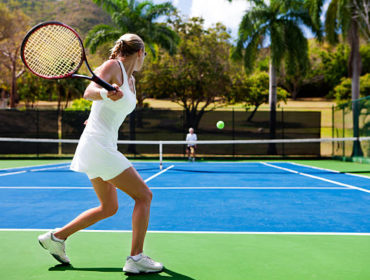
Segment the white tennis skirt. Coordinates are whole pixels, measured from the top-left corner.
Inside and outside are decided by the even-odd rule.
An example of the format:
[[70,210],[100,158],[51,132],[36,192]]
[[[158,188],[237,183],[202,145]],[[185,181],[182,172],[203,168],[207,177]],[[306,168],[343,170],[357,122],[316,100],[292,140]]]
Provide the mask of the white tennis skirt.
[[131,162],[121,153],[118,150],[116,143],[109,141],[104,137],[83,133],[80,139],[74,156],[71,164],[70,169],[74,171],[86,173],[90,180],[99,177],[106,181],[114,178],[128,168],[132,166]]

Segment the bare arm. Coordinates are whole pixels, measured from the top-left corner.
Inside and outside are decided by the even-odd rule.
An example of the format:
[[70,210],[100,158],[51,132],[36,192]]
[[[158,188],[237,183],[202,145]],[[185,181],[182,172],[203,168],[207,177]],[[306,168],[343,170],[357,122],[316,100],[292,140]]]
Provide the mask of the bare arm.
[[[109,61],[104,62],[101,66],[96,69],[95,73],[96,75],[109,83],[115,82],[115,73],[117,73],[117,67],[119,67],[116,61],[112,60],[107,60]],[[102,87],[94,82],[91,82],[86,89],[83,97],[88,100],[102,100],[100,92],[102,89]],[[123,97],[123,93],[117,84],[113,83],[112,86],[116,88],[116,91],[107,91],[107,97],[114,101],[118,100]]]

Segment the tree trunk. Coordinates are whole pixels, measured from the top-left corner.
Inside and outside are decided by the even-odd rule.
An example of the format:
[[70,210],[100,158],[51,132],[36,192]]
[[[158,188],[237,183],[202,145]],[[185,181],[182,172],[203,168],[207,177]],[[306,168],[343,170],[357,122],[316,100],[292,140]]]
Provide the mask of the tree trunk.
[[204,110],[197,111],[197,110],[191,110],[186,109],[186,118],[185,123],[187,127],[188,128],[192,127],[195,130],[197,130],[201,119],[204,114]]
[[[351,25],[349,33],[349,40],[351,48],[350,63],[350,67],[352,82],[351,91],[352,89],[352,103],[353,125],[353,137],[359,137],[359,117],[360,109],[358,101],[356,100],[360,98],[360,83],[361,63],[361,59],[359,49],[360,44],[359,41],[358,29],[358,25],[354,18],[352,18]],[[356,140],[354,143],[352,152],[352,156],[355,157],[359,156],[363,156],[363,153],[361,147],[360,141]]]
[[10,103],[10,108],[16,108],[16,73],[16,60],[15,58],[12,62],[12,74],[11,72],[12,77],[11,86]]
[[255,106],[254,110],[253,111],[249,116],[247,119],[247,122],[252,122],[252,120],[259,107],[260,106]]
[[[270,129],[270,139],[275,139],[276,123],[276,114],[277,92],[277,83],[276,72],[276,68],[271,59],[270,62],[269,76],[270,74],[269,81],[269,94],[270,116],[270,121],[269,125]],[[270,143],[268,147],[268,154],[272,155],[276,155],[277,154],[276,147],[275,143]]]

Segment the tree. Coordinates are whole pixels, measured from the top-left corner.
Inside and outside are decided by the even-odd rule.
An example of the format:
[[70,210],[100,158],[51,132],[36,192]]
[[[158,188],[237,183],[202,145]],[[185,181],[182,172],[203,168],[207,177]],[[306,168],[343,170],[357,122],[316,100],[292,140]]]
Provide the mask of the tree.
[[178,18],[172,22],[174,30],[180,35],[181,40],[176,54],[172,56],[164,52],[159,52],[158,57],[154,60],[144,69],[143,78],[141,82],[142,91],[148,95],[160,98],[169,98],[184,108],[186,117],[186,125],[197,129],[200,121],[205,112],[216,107],[215,102],[226,101],[226,97],[230,90],[231,85],[230,72],[230,62],[229,58],[230,46],[228,42],[230,36],[223,25],[219,24],[211,28],[205,30],[203,27],[204,20],[200,18],[192,18],[185,22]]
[[[57,109],[59,113],[61,110],[67,108],[69,100],[76,98],[80,98],[85,89],[87,85],[87,81],[84,79],[72,79],[50,80],[43,79],[36,76],[27,71],[20,79],[18,86],[18,91],[20,99],[25,101],[27,107],[33,107],[34,102],[39,100],[58,101]],[[64,108],[62,108],[62,101],[66,101],[65,102]]]
[[1,72],[5,72],[5,79],[3,79],[3,83],[7,84],[10,89],[10,107],[15,108],[18,101],[16,83],[17,79],[23,74],[24,70],[23,64],[21,64],[20,57],[20,45],[23,38],[28,27],[29,18],[21,11],[10,11],[4,5],[0,5],[0,13],[5,16],[2,20],[2,25],[0,29],[0,46],[0,56],[1,66],[0,64]]
[[[298,0],[271,0],[267,3],[262,0],[250,0],[252,6],[243,17],[239,27],[239,32],[237,44],[233,54],[234,59],[243,59],[246,71],[250,73],[254,67],[258,51],[263,44],[265,39],[268,38],[270,42],[270,71],[269,93],[270,115],[270,139],[275,138],[276,116],[277,88],[277,72],[280,68],[282,61],[285,60],[286,69],[288,74],[292,74],[297,71],[304,74],[308,68],[308,44],[302,30],[302,24],[307,27],[321,39],[321,34],[318,22],[317,17],[311,17],[308,12],[313,7],[303,5],[303,2]],[[275,144],[270,144],[268,154],[276,154],[276,149]]]
[[[246,121],[251,122],[260,105],[264,103],[268,103],[269,95],[269,75],[265,72],[258,72],[251,76],[246,75],[244,72],[240,71],[233,77],[233,82],[231,99],[232,103],[243,102],[247,112],[253,107],[253,110]],[[286,102],[288,94],[284,89],[278,87],[277,92],[277,102],[281,101]]]
[[[332,44],[337,44],[339,41],[339,34],[341,33],[343,39],[347,39],[350,46],[349,69],[352,82],[351,84],[352,90],[352,100],[358,99],[360,95],[360,81],[361,67],[360,44],[360,38],[361,18],[358,17],[359,10],[356,5],[357,3],[362,2],[357,0],[331,0],[326,13],[325,25],[326,39]],[[358,122],[358,113],[357,102],[353,102],[353,119],[354,137],[359,137]],[[357,141],[353,147],[353,156],[360,156],[364,153],[362,153],[359,141]]]
[[[352,87],[350,78],[342,78],[341,83],[337,85],[334,89],[334,93],[338,104],[349,103],[347,102],[351,100],[351,87]],[[360,77],[360,97],[366,97],[370,95],[370,73],[368,73]]]
[[176,33],[168,27],[166,23],[162,23],[155,21],[162,16],[169,16],[175,9],[170,2],[156,5],[151,1],[123,0],[119,1],[115,0],[93,0],[94,3],[102,6],[105,11],[109,13],[113,21],[113,25],[109,25],[101,24],[94,27],[88,32],[85,43],[93,54],[98,47],[108,42],[116,41],[122,35],[128,32],[137,34],[142,38],[153,54],[155,54],[157,45],[167,50],[172,54],[175,52],[178,41],[178,37]]

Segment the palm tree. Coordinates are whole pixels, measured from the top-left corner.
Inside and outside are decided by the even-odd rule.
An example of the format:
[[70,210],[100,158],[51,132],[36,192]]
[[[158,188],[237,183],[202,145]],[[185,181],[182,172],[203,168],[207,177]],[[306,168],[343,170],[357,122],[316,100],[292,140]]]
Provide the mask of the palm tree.
[[[359,99],[360,93],[360,88],[361,60],[359,48],[360,48],[360,44],[359,40],[360,36],[360,28],[365,36],[370,31],[364,25],[360,24],[363,22],[359,16],[361,5],[358,4],[363,1],[355,0],[331,0],[326,13],[325,25],[326,39],[332,44],[337,44],[339,41],[339,33],[341,33],[343,39],[347,39],[350,46],[350,51],[349,66],[352,83],[352,101]],[[353,137],[359,137],[359,125],[358,123],[359,119],[359,110],[357,102],[352,102],[353,120]],[[352,156],[361,156],[363,155],[359,141],[354,142]]]
[[156,22],[157,19],[162,16],[169,16],[175,9],[170,2],[156,5],[149,1],[123,0],[91,0],[95,3],[102,6],[105,11],[109,13],[112,19],[113,26],[102,24],[97,25],[88,32],[85,43],[93,54],[98,47],[105,43],[115,41],[123,34],[128,32],[138,34],[144,41],[154,55],[155,55],[156,44],[169,51],[170,54],[174,53],[179,40],[178,35],[164,23]]
[[[258,51],[262,48],[266,38],[270,43],[269,89],[270,121],[270,139],[275,138],[276,116],[277,86],[277,73],[283,60],[286,65],[287,72],[293,74],[297,69],[302,73],[306,72],[309,64],[308,53],[308,43],[302,31],[302,25],[306,26],[319,38],[321,38],[321,32],[319,26],[318,21],[310,16],[308,6],[303,5],[303,1],[295,0],[270,0],[268,3],[262,0],[248,0],[252,4],[252,8],[246,11],[239,26],[239,33],[237,43],[232,56],[236,59],[243,59],[246,72],[249,73],[253,70]],[[277,154],[275,144],[269,144],[268,154]]]

